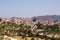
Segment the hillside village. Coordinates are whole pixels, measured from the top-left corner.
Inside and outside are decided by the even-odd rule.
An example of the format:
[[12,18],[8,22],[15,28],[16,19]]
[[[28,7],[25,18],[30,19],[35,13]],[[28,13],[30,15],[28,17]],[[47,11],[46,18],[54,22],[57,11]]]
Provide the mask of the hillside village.
[[[9,38],[15,38],[16,40],[60,40],[60,21],[48,20],[44,20],[40,19],[42,20],[37,20],[34,18],[35,19],[27,18],[0,18],[0,39],[3,40],[3,39],[6,40],[14,40]],[[23,39],[18,39],[21,37]],[[6,38],[6,36],[7,36],[7,37]],[[30,38],[31,39],[29,39],[29,38]]]

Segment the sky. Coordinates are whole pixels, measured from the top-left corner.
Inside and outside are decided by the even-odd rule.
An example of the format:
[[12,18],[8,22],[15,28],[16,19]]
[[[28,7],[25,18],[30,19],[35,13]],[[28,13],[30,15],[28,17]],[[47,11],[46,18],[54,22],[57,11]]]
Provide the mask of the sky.
[[0,17],[27,17],[30,18],[28,17],[38,16],[51,15],[60,15],[60,0],[0,0]]

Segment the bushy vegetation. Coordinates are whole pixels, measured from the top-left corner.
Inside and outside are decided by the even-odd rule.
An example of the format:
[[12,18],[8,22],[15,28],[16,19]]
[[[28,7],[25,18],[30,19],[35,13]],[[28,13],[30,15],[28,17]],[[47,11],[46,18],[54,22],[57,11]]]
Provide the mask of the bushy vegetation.
[[[5,23],[7,22],[2,22],[4,23],[0,24],[0,35],[4,35],[13,36],[18,35],[16,36],[20,36],[27,37],[25,36],[31,37],[37,37],[42,38],[48,40],[46,39],[51,39],[52,40],[52,38],[50,38],[46,35],[49,34],[60,34],[59,30],[60,32],[59,27],[57,24],[52,25],[48,25],[44,26],[44,25],[38,22],[37,24],[36,22],[37,29],[44,29],[44,31],[38,31],[37,33],[33,34],[31,30],[31,27],[29,26],[27,26],[23,24],[18,25],[14,23],[9,22]],[[39,35],[39,33],[43,33],[45,35]],[[55,40],[54,36],[53,35],[54,40]],[[33,38],[31,39],[34,40]],[[34,20],[35,22],[35,19]],[[0,37],[0,39],[1,39],[1,38]]]

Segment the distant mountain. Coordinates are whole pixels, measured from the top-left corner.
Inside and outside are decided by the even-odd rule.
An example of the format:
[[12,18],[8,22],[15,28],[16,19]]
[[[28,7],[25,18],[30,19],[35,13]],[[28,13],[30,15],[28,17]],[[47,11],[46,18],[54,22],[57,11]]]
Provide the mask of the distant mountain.
[[50,20],[50,19],[55,21],[56,20],[60,20],[60,15],[48,15],[44,16],[36,16],[32,17],[32,19],[36,18],[38,20],[42,19],[45,20]]

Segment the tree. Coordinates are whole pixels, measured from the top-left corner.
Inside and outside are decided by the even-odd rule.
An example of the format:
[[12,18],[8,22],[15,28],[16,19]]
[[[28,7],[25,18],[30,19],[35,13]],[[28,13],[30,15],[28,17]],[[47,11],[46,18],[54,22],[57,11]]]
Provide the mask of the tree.
[[1,17],[0,20],[1,21],[2,21]]
[[33,22],[36,22],[36,18],[35,19],[34,17]]
[[59,30],[59,26],[56,24],[55,24],[50,28],[53,28],[51,29],[55,31]]
[[36,25],[37,27],[37,29],[43,29],[43,25],[38,22]]

